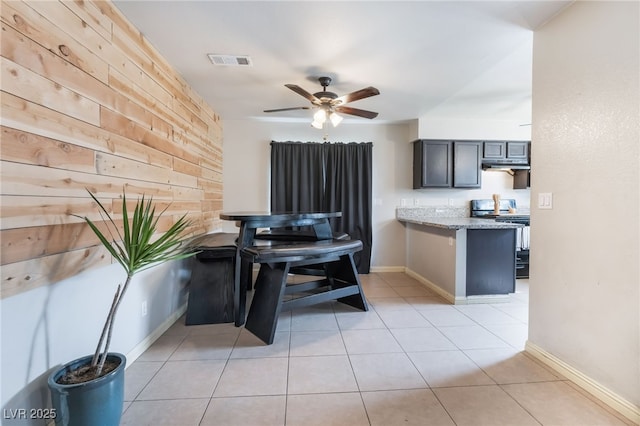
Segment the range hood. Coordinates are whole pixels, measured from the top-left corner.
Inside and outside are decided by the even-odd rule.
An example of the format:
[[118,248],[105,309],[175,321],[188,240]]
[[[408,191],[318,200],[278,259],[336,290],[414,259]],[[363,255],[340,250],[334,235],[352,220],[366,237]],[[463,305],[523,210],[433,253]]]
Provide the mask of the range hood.
[[529,170],[530,168],[529,164],[507,163],[486,163],[482,162],[482,170]]
[[511,159],[507,158],[494,159],[487,158],[482,160],[482,170],[529,170],[530,166],[526,159],[518,158]]

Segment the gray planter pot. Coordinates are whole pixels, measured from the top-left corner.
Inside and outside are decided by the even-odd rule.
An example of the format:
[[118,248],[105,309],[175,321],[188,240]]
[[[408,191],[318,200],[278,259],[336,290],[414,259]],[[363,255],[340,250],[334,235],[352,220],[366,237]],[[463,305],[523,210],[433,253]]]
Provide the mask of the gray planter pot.
[[104,376],[84,383],[68,385],[59,384],[55,381],[68,371],[89,363],[92,357],[88,356],[77,359],[66,364],[51,374],[48,379],[48,384],[51,394],[52,406],[56,413],[55,426],[118,426],[122,415],[124,396],[124,374],[126,362],[126,358],[123,354],[115,353],[109,353],[107,359],[120,362],[118,367]]

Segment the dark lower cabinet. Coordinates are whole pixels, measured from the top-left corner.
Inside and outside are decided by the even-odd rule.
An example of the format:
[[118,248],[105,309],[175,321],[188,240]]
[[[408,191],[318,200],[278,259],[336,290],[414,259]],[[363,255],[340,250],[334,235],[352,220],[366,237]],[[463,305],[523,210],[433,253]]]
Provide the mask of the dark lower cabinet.
[[515,292],[516,268],[516,229],[467,229],[467,251],[466,296],[507,294]]

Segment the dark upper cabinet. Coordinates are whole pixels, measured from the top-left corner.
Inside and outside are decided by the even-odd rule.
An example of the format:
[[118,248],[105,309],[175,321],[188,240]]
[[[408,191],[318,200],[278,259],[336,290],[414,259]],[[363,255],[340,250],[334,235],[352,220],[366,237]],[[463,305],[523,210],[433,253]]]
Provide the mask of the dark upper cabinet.
[[413,174],[413,188],[479,188],[481,184],[481,172],[482,142],[457,142],[442,140],[418,140],[413,142],[414,155]]
[[529,142],[523,142],[517,141],[519,142],[506,142],[506,157],[510,159],[528,159],[529,155]]
[[413,176],[413,189],[431,187],[451,187],[453,180],[452,142],[439,140],[417,140],[413,142],[414,153]]
[[529,141],[485,141],[483,145],[483,157],[485,160],[516,159],[527,160],[529,155]]
[[481,188],[481,165],[483,145],[482,142],[453,142],[454,152],[453,158],[454,160],[453,174],[454,172],[453,186],[457,188]]
[[502,159],[506,158],[506,142],[490,142],[488,141],[483,143],[483,158],[488,159]]

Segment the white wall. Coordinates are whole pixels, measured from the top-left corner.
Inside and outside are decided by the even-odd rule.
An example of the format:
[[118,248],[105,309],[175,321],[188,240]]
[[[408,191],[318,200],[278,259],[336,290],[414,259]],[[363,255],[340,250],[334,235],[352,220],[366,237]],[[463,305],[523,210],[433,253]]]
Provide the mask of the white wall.
[[532,181],[532,200],[541,192],[553,193],[553,210],[531,209],[532,259],[530,286],[529,350],[538,350],[582,374],[593,387],[611,391],[623,406],[640,414],[640,315],[639,252],[640,192],[639,171],[640,161],[639,2],[576,2],[534,35],[532,166],[535,170]]
[[[106,267],[91,269],[66,280],[3,299],[1,307],[2,329],[1,343],[2,351],[1,367],[2,371],[1,396],[3,409],[40,408],[49,406],[50,402],[46,382],[48,375],[54,368],[77,358],[93,353],[117,285],[127,278],[119,265],[113,264]],[[185,283],[188,278],[188,272],[183,266],[185,261],[176,261],[160,265],[135,276],[118,312],[110,351],[130,355],[129,362],[139,355],[137,347],[169,319],[175,320],[175,315],[185,302]],[[141,316],[141,303],[147,301],[147,316]],[[15,423],[22,426],[30,424],[27,420],[19,420]],[[5,419],[2,424],[13,424]]]

